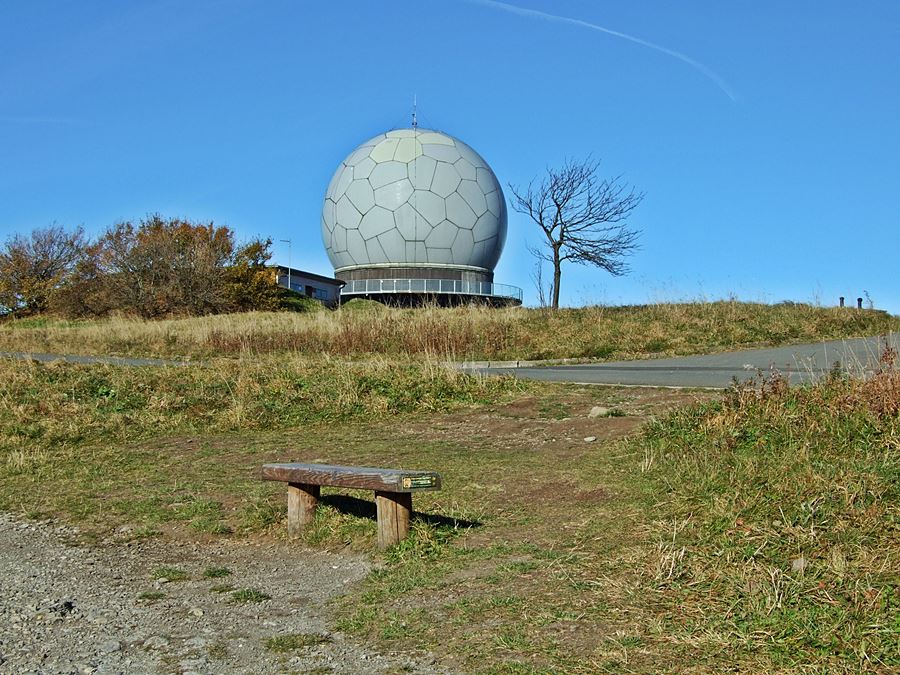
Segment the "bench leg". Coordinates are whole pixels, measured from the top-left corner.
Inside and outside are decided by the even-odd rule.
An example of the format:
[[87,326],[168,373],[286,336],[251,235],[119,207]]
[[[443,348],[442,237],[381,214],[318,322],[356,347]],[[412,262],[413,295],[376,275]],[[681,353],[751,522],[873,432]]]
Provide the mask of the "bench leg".
[[383,549],[395,544],[408,536],[410,518],[412,511],[412,493],[402,493],[375,491],[378,531],[378,547]]
[[318,499],[320,495],[320,486],[288,482],[288,537],[298,537],[304,526],[312,522],[314,518]]

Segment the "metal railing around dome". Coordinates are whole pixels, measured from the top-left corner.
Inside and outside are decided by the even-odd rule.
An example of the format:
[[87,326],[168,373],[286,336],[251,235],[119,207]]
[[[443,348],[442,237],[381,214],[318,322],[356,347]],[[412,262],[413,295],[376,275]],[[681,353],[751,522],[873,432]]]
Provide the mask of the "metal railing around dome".
[[454,294],[500,298],[514,300],[522,303],[523,289],[510,285],[496,284],[488,282],[477,282],[457,280],[431,279],[367,279],[348,281],[341,291],[341,296],[358,295],[399,293]]

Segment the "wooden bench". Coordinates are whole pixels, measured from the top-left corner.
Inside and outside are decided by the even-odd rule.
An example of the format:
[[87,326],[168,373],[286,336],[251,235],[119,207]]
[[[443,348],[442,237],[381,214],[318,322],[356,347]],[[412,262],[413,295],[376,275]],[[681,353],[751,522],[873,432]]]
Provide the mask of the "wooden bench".
[[412,492],[441,489],[441,476],[436,472],[395,470],[378,468],[296,463],[274,463],[263,465],[261,473],[261,479],[288,482],[288,536],[297,536],[306,525],[312,522],[322,486],[362,489],[373,489],[375,493],[379,548],[385,548],[399,542],[408,535],[410,518],[412,513]]

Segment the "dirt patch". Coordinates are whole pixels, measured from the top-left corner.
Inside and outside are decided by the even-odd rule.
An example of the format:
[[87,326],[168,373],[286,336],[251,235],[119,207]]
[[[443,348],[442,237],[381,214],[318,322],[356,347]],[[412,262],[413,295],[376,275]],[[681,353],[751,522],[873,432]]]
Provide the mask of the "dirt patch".
[[[474,449],[490,449],[501,452],[551,454],[560,461],[575,459],[587,453],[609,451],[609,442],[634,434],[649,420],[676,407],[711,399],[715,394],[705,391],[697,391],[639,388],[583,387],[548,385],[538,394],[523,396],[505,404],[472,409],[406,424],[400,432],[404,437],[463,444]],[[594,406],[603,406],[608,412],[605,416],[589,417]]]
[[328,629],[325,607],[330,599],[346,592],[369,572],[371,564],[361,557],[304,550],[282,543],[220,541],[202,544],[174,540],[109,543],[101,547],[70,545],[78,536],[78,530],[17,521],[0,515],[0,651],[0,671],[56,673],[280,673],[285,671],[350,673],[373,672],[445,672],[425,655],[380,653]]
[[610,491],[604,488],[596,488],[591,490],[581,491],[574,494],[573,499],[578,502],[593,503],[598,503],[605,502],[611,499],[612,495]]

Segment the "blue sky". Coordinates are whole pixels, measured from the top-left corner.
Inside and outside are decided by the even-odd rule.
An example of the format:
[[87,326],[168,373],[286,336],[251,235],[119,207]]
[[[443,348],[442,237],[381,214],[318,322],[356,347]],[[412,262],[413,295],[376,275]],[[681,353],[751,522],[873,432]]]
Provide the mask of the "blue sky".
[[[781,2],[522,0],[516,7],[579,20],[659,46],[663,50],[589,27],[472,0],[406,2],[96,1],[0,0],[0,237],[56,222],[97,233],[118,220],[136,219],[153,212],[228,225],[242,237],[267,236],[276,241],[276,260],[287,263],[287,246],[277,240],[293,239],[292,264],[323,274],[332,272],[319,236],[320,204],[333,170],[349,151],[374,134],[408,124],[413,93],[418,95],[420,124],[446,131],[472,145],[491,164],[502,183],[521,184],[568,157],[597,156],[606,175],[620,175],[647,195],[632,220],[643,232],[641,250],[632,258],[632,274],[617,279],[595,269],[571,266],[563,271],[563,304],[626,303],[734,296],[745,300],[835,302],[868,294],[876,306],[900,313],[896,266],[900,222],[900,2],[849,2],[831,0]],[[536,302],[526,241],[538,242],[538,231],[511,210],[509,234],[495,280],[524,287],[527,302]]]

